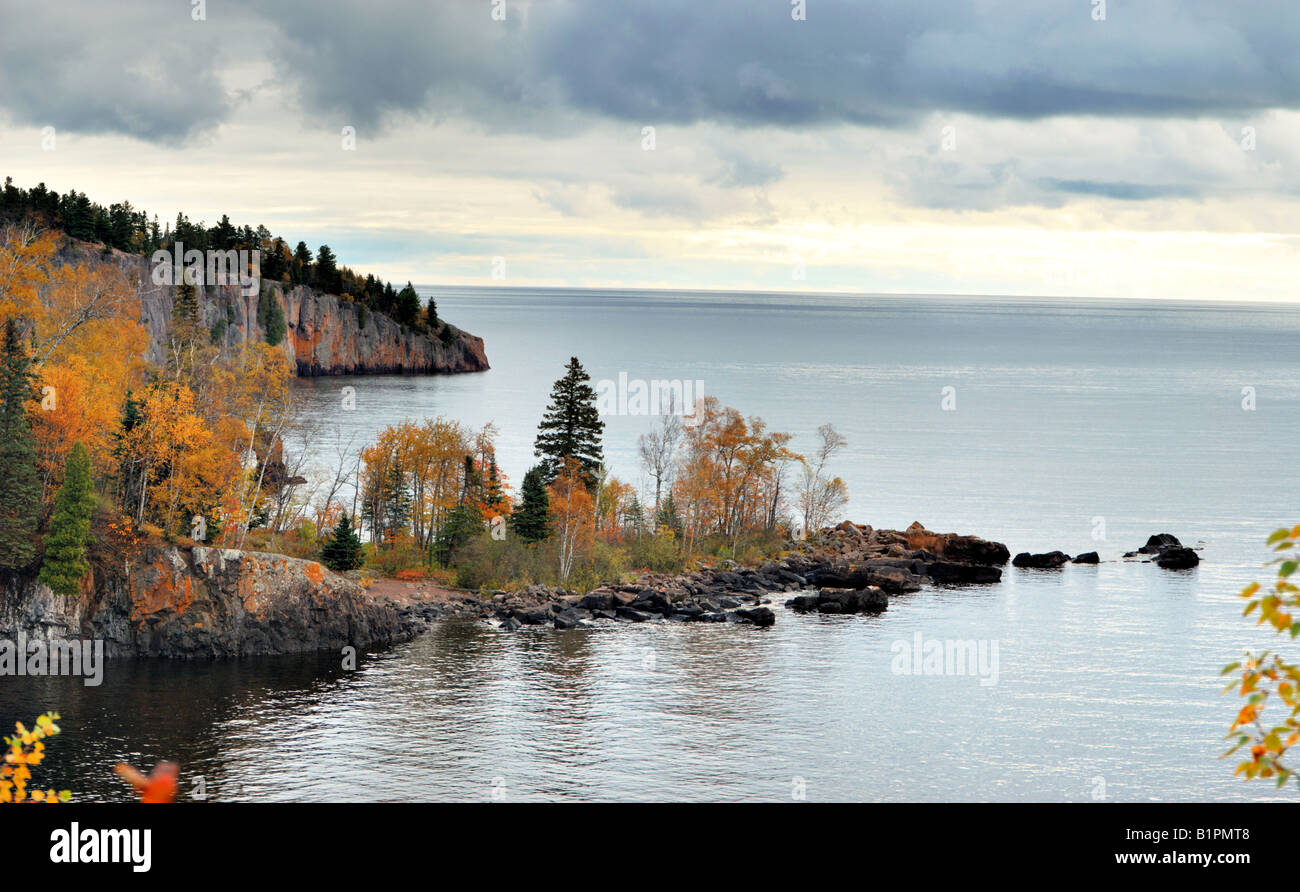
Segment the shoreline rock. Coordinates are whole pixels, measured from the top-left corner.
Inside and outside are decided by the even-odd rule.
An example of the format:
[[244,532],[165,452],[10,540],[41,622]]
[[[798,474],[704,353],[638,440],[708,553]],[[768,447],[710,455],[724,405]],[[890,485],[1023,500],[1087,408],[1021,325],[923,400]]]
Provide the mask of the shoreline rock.
[[391,606],[372,602],[358,585],[315,562],[276,554],[210,548],[166,546],[146,549],[129,578],[96,573],[93,583],[77,598],[56,595],[47,587],[28,580],[6,585],[0,613],[0,637],[15,638],[20,631],[30,640],[103,639],[107,656],[197,659],[290,654],[355,647],[359,649],[387,646],[412,639],[425,630],[424,624]]

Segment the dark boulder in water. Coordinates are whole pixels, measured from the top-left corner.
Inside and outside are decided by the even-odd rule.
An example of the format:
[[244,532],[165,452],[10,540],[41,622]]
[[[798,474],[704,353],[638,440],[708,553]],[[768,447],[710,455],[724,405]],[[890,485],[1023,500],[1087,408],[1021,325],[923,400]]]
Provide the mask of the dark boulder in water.
[[1081,553],[1073,559],[1073,563],[1080,564],[1099,564],[1099,554],[1095,551],[1091,552]]
[[937,561],[925,565],[925,574],[937,583],[952,584],[987,584],[996,583],[1001,580],[1002,570],[995,566],[944,561]]
[[1059,551],[1035,554],[1023,552],[1016,555],[1012,562],[1014,566],[1023,568],[1044,569],[1055,569],[1061,567],[1070,560],[1068,555]]
[[1138,549],[1138,553],[1147,554],[1158,554],[1165,549],[1182,547],[1181,542],[1172,534],[1163,533],[1150,536],[1145,545]]
[[1167,547],[1161,551],[1156,559],[1157,565],[1165,569],[1187,569],[1199,565],[1199,556],[1189,547]]

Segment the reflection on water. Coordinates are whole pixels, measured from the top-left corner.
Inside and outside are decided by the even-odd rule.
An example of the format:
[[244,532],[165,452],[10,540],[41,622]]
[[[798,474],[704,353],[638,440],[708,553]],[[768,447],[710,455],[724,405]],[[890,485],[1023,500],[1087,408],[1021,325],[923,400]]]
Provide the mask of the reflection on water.
[[[7,722],[57,708],[65,719],[39,776],[91,799],[127,798],[110,771],[113,761],[180,760],[185,791],[201,775],[212,798],[305,800],[788,799],[802,782],[809,800],[1089,800],[1100,785],[1112,800],[1272,798],[1294,795],[1236,781],[1218,755],[1234,704],[1219,692],[1218,670],[1248,644],[1276,643],[1241,619],[1235,591],[1262,574],[1263,539],[1277,525],[1296,522],[1300,389],[1294,373],[1300,321],[1293,307],[1217,307],[1128,302],[1090,304],[774,296],[460,290],[437,293],[442,314],[486,338],[493,371],[471,376],[320,379],[296,385],[328,428],[310,442],[322,465],[333,463],[336,444],[366,444],[388,423],[443,414],[471,425],[498,424],[501,467],[516,483],[533,460],[535,425],[567,357],[578,354],[593,377],[702,378],[709,393],[796,435],[795,448],[807,448],[818,424],[832,421],[850,441],[834,472],[849,482],[852,517],[881,526],[926,525],[995,537],[1017,550],[1099,550],[1104,564],[1052,572],[1008,570],[1002,585],[967,591],[929,590],[899,599],[880,617],[801,617],[782,610],[772,630],[663,623],[507,634],[480,625],[446,624],[347,673],[332,655],[205,664],[110,663],[102,688],[83,688],[78,679],[0,679],[0,716]],[[977,678],[893,675],[893,645],[924,639],[998,642],[999,684],[982,688]],[[1165,530],[1205,546],[1202,566],[1182,574],[1113,559]],[[636,442],[650,418],[609,417],[605,452],[616,475],[637,482]],[[957,387],[957,411],[940,410],[940,388]],[[1258,411],[1242,411],[1242,386],[1258,388]],[[338,411],[344,386],[356,387],[357,411]],[[1099,517],[1107,538],[1093,542]]]
[[[356,671],[344,672],[332,655],[186,664],[157,661],[110,662],[101,688],[85,688],[79,679],[5,679],[0,714],[25,716],[52,707],[65,716],[39,776],[88,800],[129,798],[110,770],[118,758],[147,765],[162,757],[181,761],[187,796],[201,776],[212,799],[320,801],[657,800],[788,800],[801,784],[809,800],[1089,800],[1100,777],[1114,800],[1273,798],[1273,790],[1236,781],[1216,753],[1233,705],[1218,694],[1217,672],[1244,636],[1233,597],[1228,579],[1244,567],[1167,573],[1145,564],[1105,564],[1053,572],[1011,570],[1001,585],[966,591],[933,589],[897,599],[878,617],[798,616],[783,610],[772,629],[694,624],[606,624],[586,630],[503,633],[483,624],[444,622],[413,643],[366,656]],[[894,647],[920,633],[925,639],[995,641],[999,644],[998,685],[981,687],[978,677],[895,675]]]

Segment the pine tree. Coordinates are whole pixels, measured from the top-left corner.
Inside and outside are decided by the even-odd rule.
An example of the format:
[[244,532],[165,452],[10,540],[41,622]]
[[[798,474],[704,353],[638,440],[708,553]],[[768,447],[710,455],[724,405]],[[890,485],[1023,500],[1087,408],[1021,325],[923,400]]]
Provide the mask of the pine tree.
[[340,572],[360,568],[363,562],[362,544],[352,526],[351,519],[344,512],[330,539],[323,547],[321,552],[322,562],[333,571]]
[[8,318],[4,325],[3,354],[0,358],[0,569],[17,570],[30,566],[36,555],[35,540],[41,509],[41,488],[36,463],[34,440],[27,418],[27,403],[36,399],[29,359],[14,321]]
[[287,323],[283,307],[281,303],[278,291],[274,289],[266,289],[259,295],[258,320],[264,329],[266,342],[272,346],[278,345],[283,339],[287,331]]
[[71,449],[66,461],[64,479],[56,496],[49,531],[45,538],[45,551],[38,579],[59,595],[74,596],[79,593],[81,581],[90,569],[86,554],[94,505],[93,486],[89,453],[79,441]]
[[384,530],[390,533],[403,529],[411,519],[411,497],[404,476],[395,461],[389,468],[382,487],[381,494],[384,516]]
[[336,264],[336,258],[328,245],[321,245],[317,251],[313,282],[318,288],[327,293],[336,294],[341,290],[341,276]]
[[545,482],[553,481],[561,470],[565,457],[576,458],[589,487],[603,461],[601,438],[604,427],[596,406],[596,393],[589,383],[590,378],[576,357],[572,357],[566,367],[566,374],[554,384],[550,402],[540,424],[534,452],[540,458]]
[[440,528],[432,546],[432,556],[444,567],[449,566],[455,551],[483,530],[483,520],[481,512],[475,503],[467,501],[453,508]]
[[646,525],[646,519],[643,507],[635,493],[623,513],[622,522],[625,529],[629,530],[638,538],[643,535]]
[[548,533],[549,517],[549,497],[543,477],[543,472],[540,466],[535,466],[527,471],[522,483],[520,505],[510,514],[509,525],[513,533],[525,542],[535,542],[546,538]]
[[667,529],[677,535],[681,535],[683,526],[672,495],[670,491],[664,498],[659,509],[656,513],[655,522],[656,531]]
[[489,463],[489,471],[484,491],[484,501],[487,505],[495,507],[501,505],[505,498],[497,465],[493,458]]
[[436,331],[438,327],[439,323],[436,303],[434,298],[429,297],[426,308],[426,323],[429,331]]
[[419,296],[412,284],[408,281],[407,285],[398,293],[396,298],[395,317],[398,322],[407,325],[414,325],[420,312]]

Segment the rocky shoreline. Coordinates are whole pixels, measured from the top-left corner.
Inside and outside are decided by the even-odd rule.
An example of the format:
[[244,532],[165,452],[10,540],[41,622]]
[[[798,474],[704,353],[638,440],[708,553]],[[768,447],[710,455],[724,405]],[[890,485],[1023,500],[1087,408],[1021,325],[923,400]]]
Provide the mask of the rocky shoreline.
[[736,566],[734,562],[677,575],[647,574],[628,584],[603,585],[586,594],[538,585],[519,591],[495,591],[485,598],[461,593],[435,602],[410,604],[401,608],[408,616],[429,622],[454,616],[487,621],[508,632],[535,625],[569,629],[599,621],[640,622],[655,620],[771,626],[778,616],[772,607],[779,602],[793,611],[829,613],[878,613],[888,609],[889,597],[919,591],[923,584],[974,585],[998,582],[1010,554],[1005,545],[968,535],[932,533],[917,523],[905,531],[882,530],[847,522],[798,544],[790,554],[753,568]]
[[170,546],[150,549],[142,554],[128,580],[117,574],[96,573],[94,581],[76,598],[56,595],[47,587],[28,580],[8,583],[0,600],[0,639],[52,642],[78,640],[103,640],[106,656],[200,659],[286,654],[354,647],[360,649],[390,646],[418,636],[426,627],[387,604],[374,603],[355,582],[325,569],[320,563],[280,555],[201,547],[185,548]]
[[[631,583],[607,584],[585,593],[537,585],[521,590],[482,594],[436,589],[430,598],[421,584],[384,581],[371,591],[313,561],[278,555],[200,547],[157,546],[144,552],[127,580],[119,574],[96,572],[94,582],[77,598],[60,597],[32,581],[9,582],[0,599],[0,638],[53,641],[79,639],[103,640],[107,656],[201,659],[391,646],[424,633],[429,622],[452,618],[486,622],[506,632],[539,627],[572,629],[604,622],[701,622],[766,627],[776,623],[781,606],[796,613],[877,614],[888,610],[891,600],[933,585],[960,588],[998,583],[1007,562],[1027,572],[1059,570],[1067,563],[1097,563],[1095,551],[1070,559],[1063,551],[1012,556],[1004,544],[969,535],[930,532],[917,522],[902,532],[846,522],[790,547],[781,557],[751,568],[729,562],[680,574],[644,574]],[[1158,534],[1125,558],[1141,558],[1170,570],[1193,568],[1200,558],[1170,534]]]

